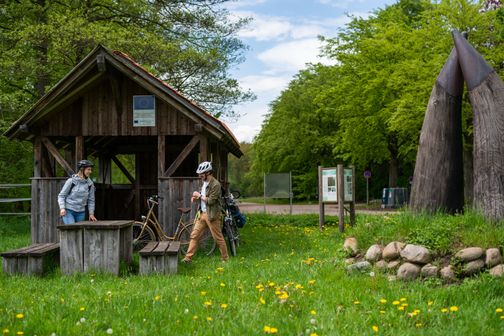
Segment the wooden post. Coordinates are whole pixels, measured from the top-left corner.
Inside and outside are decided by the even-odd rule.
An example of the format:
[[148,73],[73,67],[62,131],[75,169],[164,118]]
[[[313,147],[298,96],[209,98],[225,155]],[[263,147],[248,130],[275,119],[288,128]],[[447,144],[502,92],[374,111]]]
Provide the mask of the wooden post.
[[34,140],[33,148],[34,154],[34,177],[41,177],[42,175],[42,145],[41,140],[39,136],[36,136]]
[[322,180],[322,167],[318,165],[318,180],[319,210],[319,230],[323,232],[325,221],[325,209],[323,201]]
[[84,159],[85,157],[84,141],[84,137],[82,136],[76,136],[75,139],[75,167],[77,167],[78,162]]
[[352,171],[352,199],[350,203],[350,225],[353,226],[354,226],[356,222],[355,209],[355,191],[356,187],[355,182],[355,167],[353,166],[351,167]]
[[496,222],[504,218],[504,143],[501,138],[504,133],[504,83],[494,70],[472,46],[455,30],[453,36],[463,74],[467,84],[468,94],[473,108],[474,120],[474,207],[490,220]]
[[463,85],[462,74],[459,64],[459,59],[457,51],[453,49],[438,77],[434,86],[427,108],[421,133],[417,155],[410,201],[411,208],[416,211],[427,211],[432,213],[440,210],[452,213],[462,211],[464,203],[463,178],[462,131],[461,109]]
[[344,232],[344,174],[343,165],[338,163],[337,168],[337,194],[338,210],[339,230],[340,232]]
[[166,161],[166,136],[164,135],[158,135],[158,177],[164,176],[163,175],[165,171]]
[[208,141],[206,137],[202,134],[199,135],[200,149],[200,161],[206,161],[209,159],[208,150]]

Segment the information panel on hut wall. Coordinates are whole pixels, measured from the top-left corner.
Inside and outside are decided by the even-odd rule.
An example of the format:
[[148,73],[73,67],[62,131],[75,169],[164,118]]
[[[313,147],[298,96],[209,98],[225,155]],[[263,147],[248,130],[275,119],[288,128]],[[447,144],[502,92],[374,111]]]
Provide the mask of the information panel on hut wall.
[[156,114],[155,113],[155,95],[137,95],[133,97],[133,127],[154,127],[155,125]]

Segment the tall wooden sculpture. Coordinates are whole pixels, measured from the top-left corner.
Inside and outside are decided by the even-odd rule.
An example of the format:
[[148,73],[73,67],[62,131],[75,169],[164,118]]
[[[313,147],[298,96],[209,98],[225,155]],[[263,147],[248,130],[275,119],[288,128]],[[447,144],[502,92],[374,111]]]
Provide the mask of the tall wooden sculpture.
[[461,107],[463,88],[463,79],[456,50],[454,48],[439,75],[433,88],[427,108],[421,132],[414,173],[410,202],[410,207],[417,211],[435,212],[439,210],[453,213],[462,210],[464,205],[463,180],[463,168]]
[[467,85],[468,92],[474,115],[474,149],[473,153],[474,167],[474,208],[481,212],[489,219],[493,221],[504,219],[504,83],[491,67],[483,58],[456,30],[452,33],[459,58],[459,62]]

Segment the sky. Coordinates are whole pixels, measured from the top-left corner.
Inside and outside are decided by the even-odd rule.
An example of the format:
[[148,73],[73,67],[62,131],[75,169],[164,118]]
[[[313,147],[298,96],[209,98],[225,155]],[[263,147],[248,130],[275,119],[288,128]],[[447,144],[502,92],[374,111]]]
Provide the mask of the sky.
[[252,142],[254,137],[258,134],[265,116],[269,111],[269,105],[286,87],[295,74],[306,67],[306,63],[316,63],[331,64],[331,60],[319,57],[321,43],[317,36],[334,37],[343,26],[350,21],[349,15],[366,18],[375,10],[397,2],[394,0],[236,0],[225,5],[233,17],[248,17],[253,19],[251,23],[238,33],[239,38],[249,47],[244,54],[246,60],[231,71],[231,75],[238,80],[243,89],[250,89],[258,97],[255,101],[235,106],[235,110],[241,117],[236,120],[225,120],[239,141]]

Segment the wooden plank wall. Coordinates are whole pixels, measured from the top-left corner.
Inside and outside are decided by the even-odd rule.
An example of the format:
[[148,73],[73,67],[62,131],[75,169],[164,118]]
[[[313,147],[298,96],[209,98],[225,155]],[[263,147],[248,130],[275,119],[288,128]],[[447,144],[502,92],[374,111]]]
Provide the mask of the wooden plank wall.
[[158,193],[162,198],[159,205],[159,220],[165,231],[170,235],[174,233],[178,222],[180,218],[180,213],[176,208],[183,207],[193,207],[189,217],[186,216],[185,221],[194,219],[196,212],[196,205],[191,203],[190,199],[193,191],[200,189],[199,179],[195,177],[193,178],[159,178]]
[[38,178],[32,178],[32,182],[31,195],[32,199],[31,210],[31,236],[32,244],[39,243],[59,242],[59,234],[56,228],[57,223],[60,219],[59,214],[59,207],[57,201],[57,197],[67,178]]
[[148,91],[120,74],[116,74],[116,81],[119,85],[120,99],[118,105],[114,99],[113,80],[109,79],[99,82],[90,90],[86,92],[79,98],[62,110],[56,112],[42,124],[38,127],[41,135],[50,136],[73,136],[77,135],[90,136],[142,136],[165,135],[195,135],[195,122],[174,107],[156,98],[156,127],[133,127],[133,95],[150,95]]

